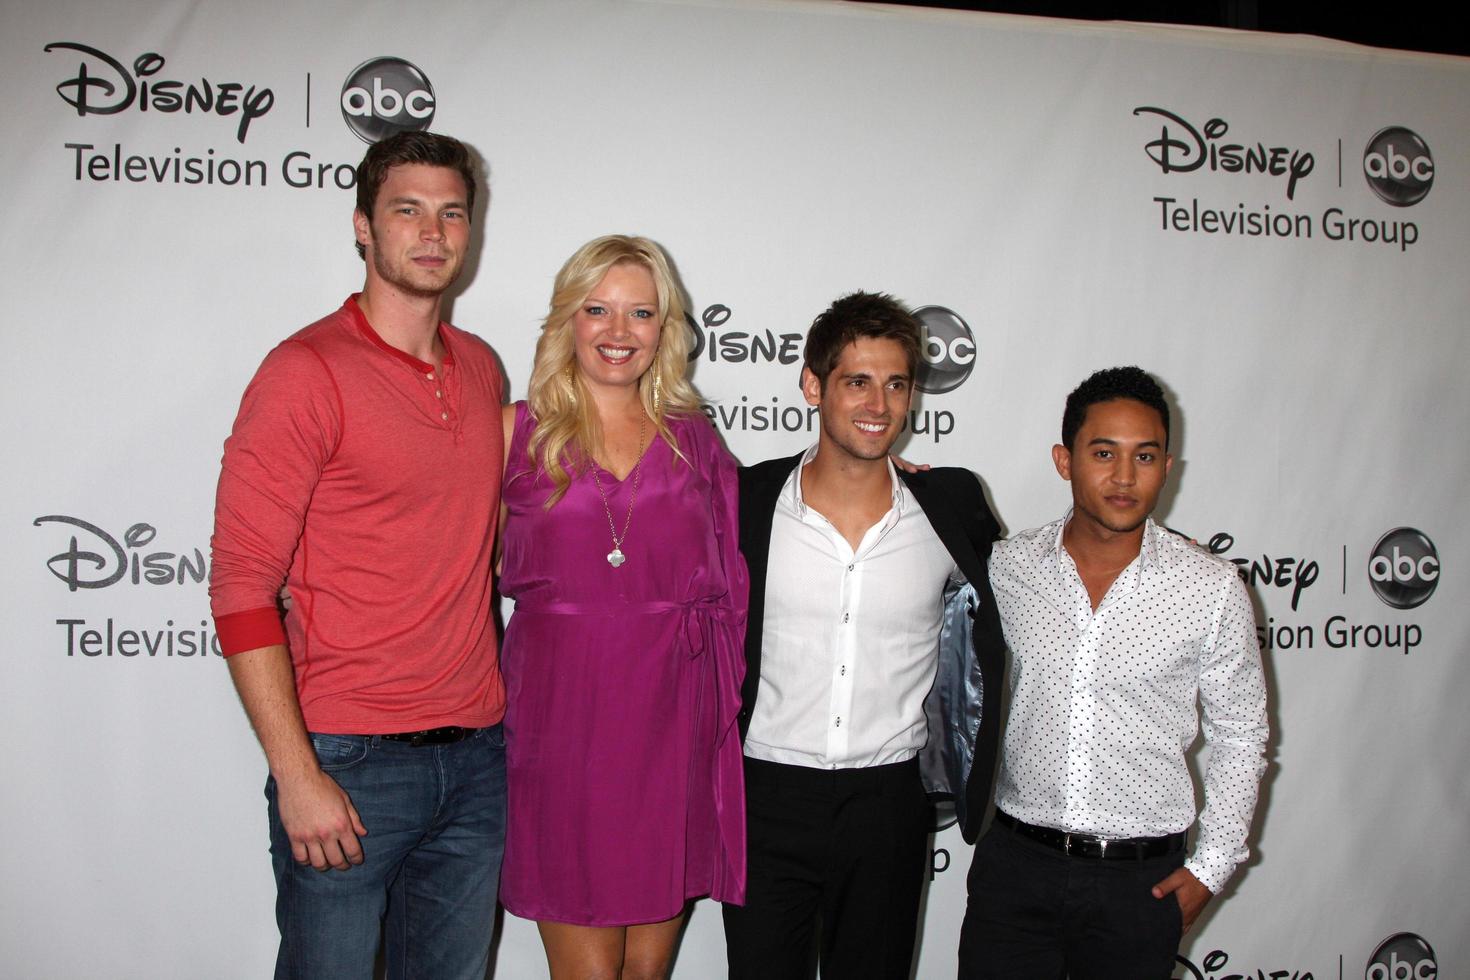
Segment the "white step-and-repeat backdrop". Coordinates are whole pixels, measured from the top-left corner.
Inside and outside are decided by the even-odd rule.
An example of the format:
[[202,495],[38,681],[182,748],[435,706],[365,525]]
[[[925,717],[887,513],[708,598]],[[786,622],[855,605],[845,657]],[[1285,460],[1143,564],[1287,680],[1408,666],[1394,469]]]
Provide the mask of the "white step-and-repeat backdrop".
[[[1164,517],[1238,564],[1257,601],[1272,702],[1272,746],[1252,859],[1185,945],[1176,977],[1401,980],[1461,975],[1470,954],[1464,883],[1470,865],[1467,773],[1470,625],[1464,593],[1470,289],[1470,62],[1290,38],[803,2],[238,3],[54,1],[0,4],[1,182],[8,194],[3,268],[5,487],[0,516],[6,644],[0,699],[5,870],[0,889],[0,976],[23,978],[250,978],[268,975],[275,945],[260,754],[216,655],[204,584],[219,452],[247,378],[276,341],[336,306],[362,282],[349,224],[354,165],[385,120],[456,134],[485,156],[492,196],[476,223],[477,258],[452,302],[452,318],[497,348],[519,397],[555,269],[581,241],[612,230],[649,234],[669,248],[693,296],[698,383],[731,449],[745,462],[795,451],[815,437],[797,388],[800,338],[812,317],[845,290],[883,289],[924,310],[930,366],[903,451],[913,459],[975,468],[1011,530],[1051,520],[1069,500],[1048,459],[1066,392],[1093,368],[1136,361],[1162,378],[1177,406],[1175,479]],[[937,832],[917,976],[951,977],[970,851],[952,826]],[[679,979],[724,975],[718,909],[697,905],[676,970]],[[545,975],[534,927],[511,919],[498,949],[499,978]]]

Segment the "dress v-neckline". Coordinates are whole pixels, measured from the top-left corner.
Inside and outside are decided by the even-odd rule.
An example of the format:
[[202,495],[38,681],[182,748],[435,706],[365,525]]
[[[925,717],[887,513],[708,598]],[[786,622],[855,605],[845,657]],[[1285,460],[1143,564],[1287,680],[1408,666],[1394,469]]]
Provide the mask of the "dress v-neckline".
[[640,456],[635,461],[624,476],[620,477],[604,466],[594,457],[589,457],[593,466],[613,482],[618,485],[622,485],[638,470],[639,466],[646,462],[653,451],[655,444],[663,441],[656,431]]

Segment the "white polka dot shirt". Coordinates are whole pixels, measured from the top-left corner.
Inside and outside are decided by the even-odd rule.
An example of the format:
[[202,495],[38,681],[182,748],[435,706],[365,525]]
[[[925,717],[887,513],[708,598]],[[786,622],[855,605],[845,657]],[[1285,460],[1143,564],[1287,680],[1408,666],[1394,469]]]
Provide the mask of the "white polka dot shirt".
[[1012,698],[1005,733],[996,805],[1022,822],[1115,839],[1158,836],[1183,831],[1195,823],[1195,793],[1184,755],[1201,728],[1196,706],[1203,708],[1203,731],[1210,749],[1196,843],[1186,866],[1211,892],[1218,892],[1248,852],[1246,840],[1262,773],[1267,732],[1265,689],[1252,605],[1233,565],[1195,547],[1148,520],[1139,556],[1118,576],[1096,610],[1061,537],[1069,515],[996,544],[988,566],[1012,661],[1010,676]]

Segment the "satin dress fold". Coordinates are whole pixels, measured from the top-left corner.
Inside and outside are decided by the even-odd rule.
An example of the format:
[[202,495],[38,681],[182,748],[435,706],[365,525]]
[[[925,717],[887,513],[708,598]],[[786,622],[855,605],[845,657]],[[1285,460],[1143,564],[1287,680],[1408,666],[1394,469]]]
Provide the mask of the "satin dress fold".
[[500,590],[516,602],[500,653],[507,692],[508,829],[500,896],[505,909],[522,918],[592,926],[624,926],[672,919],[692,897],[743,902],[745,869],[743,770],[738,730],[748,578],[736,539],[736,465],[702,414],[669,420],[684,460],[656,435],[642,459],[620,567],[612,567],[609,513],[621,532],[636,480],[632,472],[624,481],[598,469],[606,507],[590,470],[575,471],[568,493],[547,511],[551,483],[528,459],[527,444],[536,422],[519,402],[502,497],[507,509]]

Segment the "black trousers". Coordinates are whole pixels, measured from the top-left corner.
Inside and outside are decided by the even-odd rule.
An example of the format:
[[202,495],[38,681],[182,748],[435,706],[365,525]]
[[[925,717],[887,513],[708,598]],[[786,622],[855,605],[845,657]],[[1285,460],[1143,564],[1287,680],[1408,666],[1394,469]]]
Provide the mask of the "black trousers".
[[834,980],[907,980],[911,967],[928,842],[929,804],[921,784],[916,760],[866,769],[824,770],[746,759],[748,870],[747,905],[723,907],[730,980],[809,980],[818,951],[822,976]]
[[977,844],[968,878],[968,905],[961,932],[959,977],[964,980],[1166,980],[1171,976],[1183,927],[1177,897],[1154,898],[1150,888],[1183,864],[1184,851],[1138,861],[1073,858],[995,824]]

